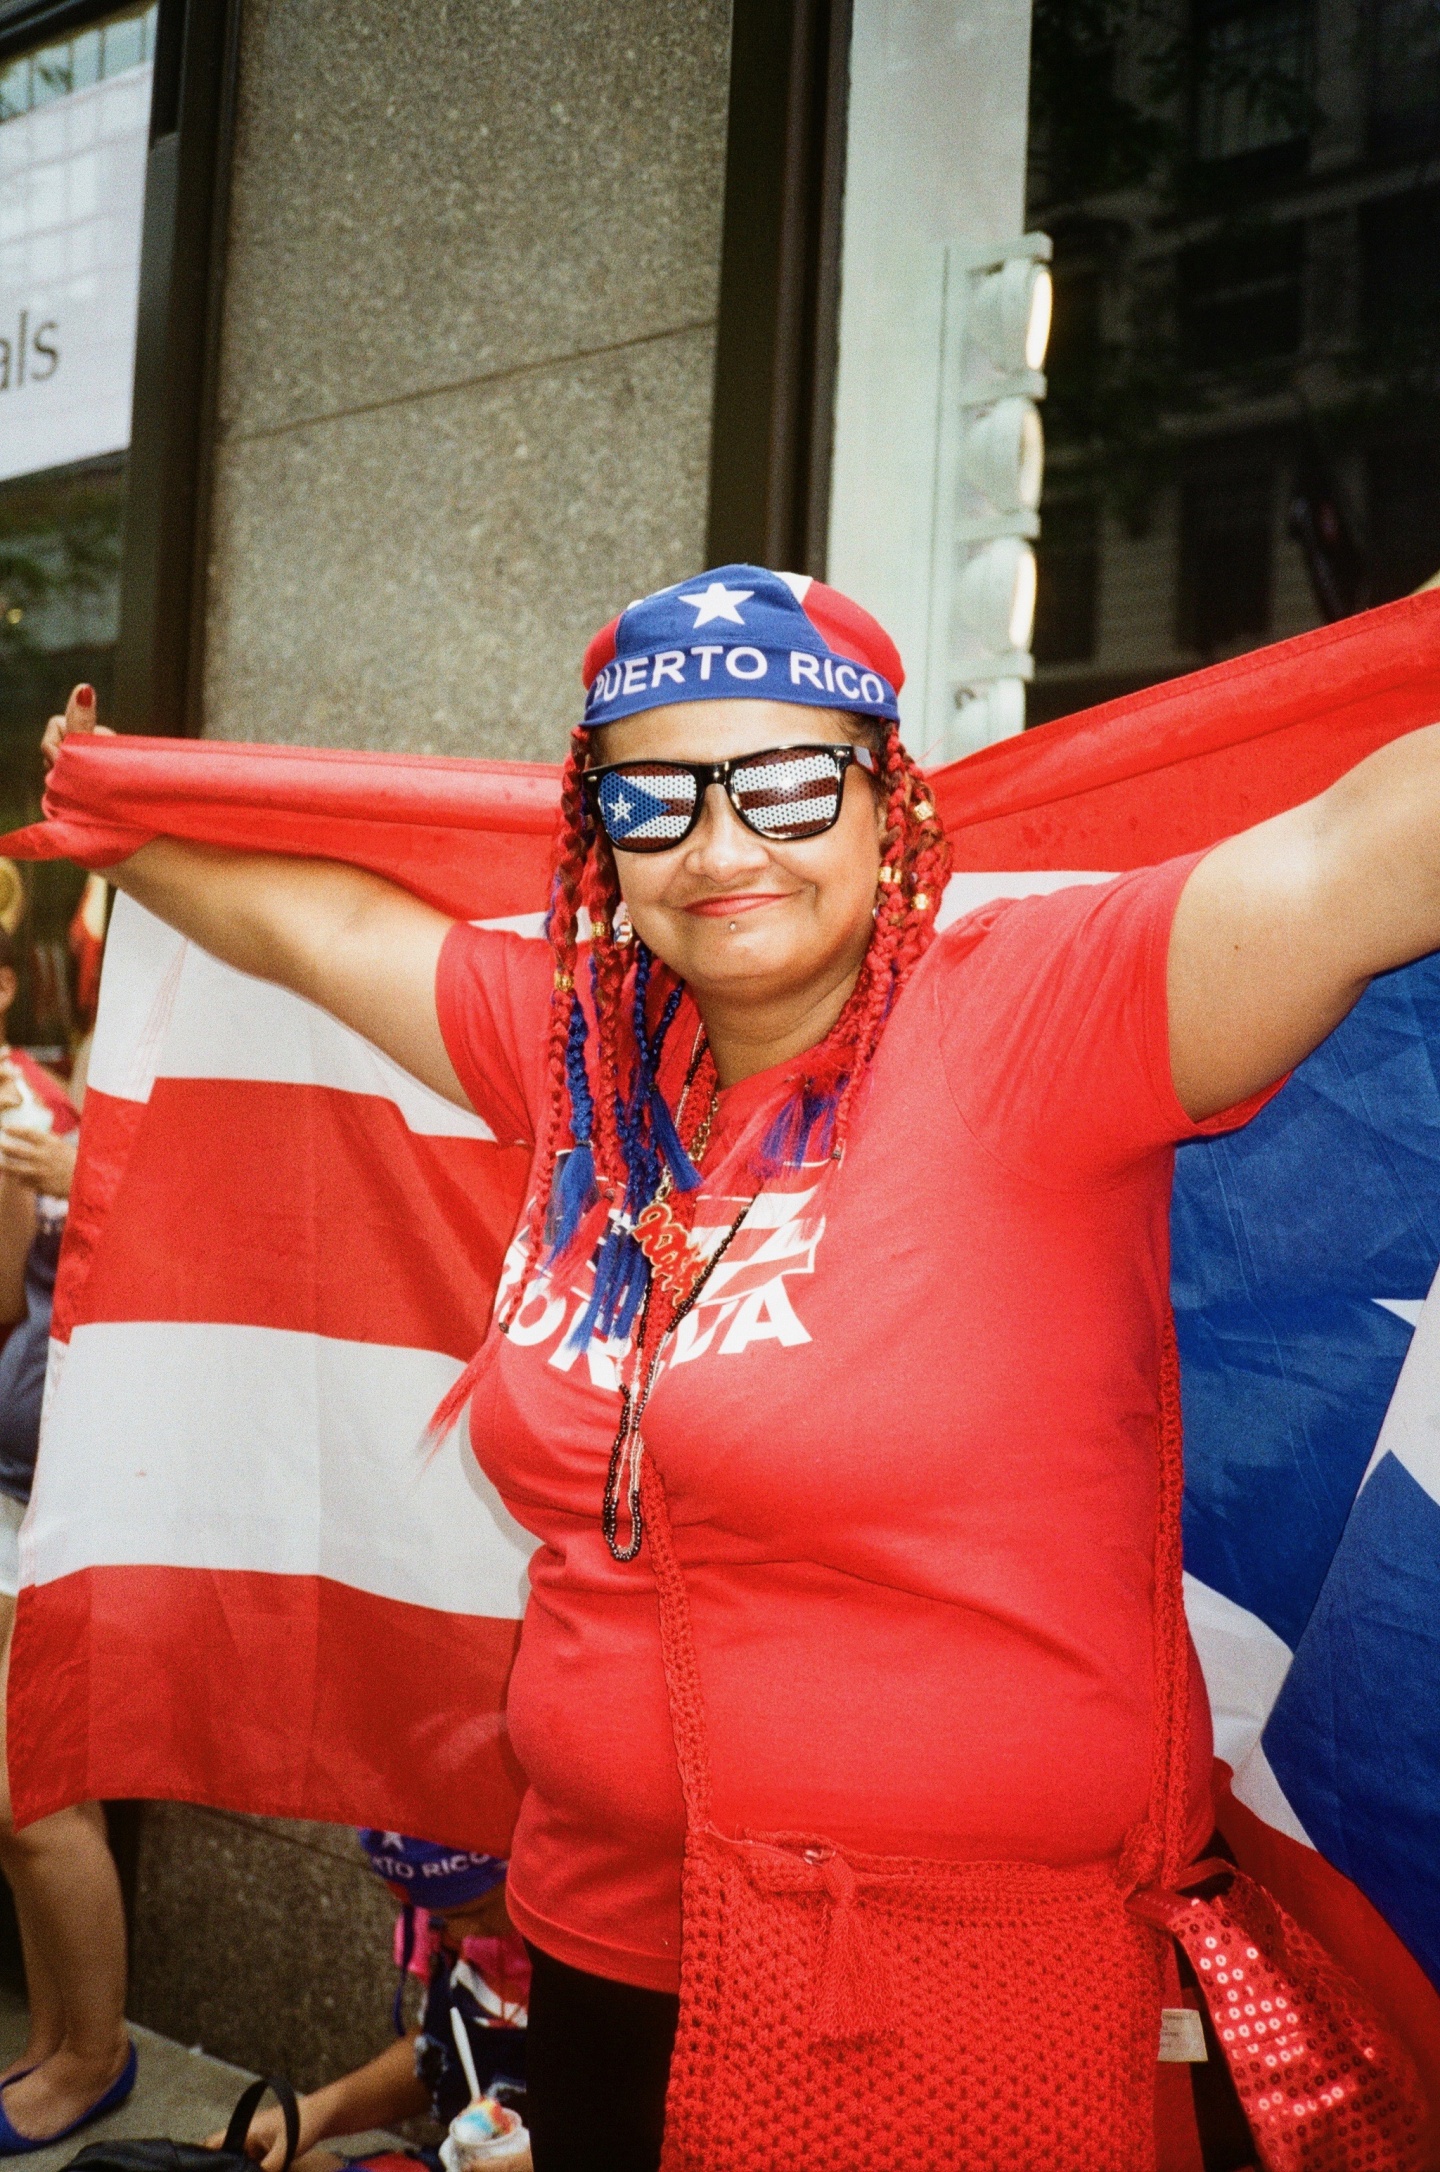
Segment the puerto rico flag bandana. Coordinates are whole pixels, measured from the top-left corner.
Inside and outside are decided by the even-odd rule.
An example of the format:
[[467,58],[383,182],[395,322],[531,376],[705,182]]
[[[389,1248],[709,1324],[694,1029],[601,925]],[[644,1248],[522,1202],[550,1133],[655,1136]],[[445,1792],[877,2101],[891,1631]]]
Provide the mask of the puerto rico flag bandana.
[[879,720],[898,721],[898,696],[904,673],[896,646],[872,615],[839,592],[808,576],[777,573],[755,566],[734,563],[699,575],[633,603],[590,641],[581,670],[586,690],[584,728],[598,728],[654,707],[739,697],[850,711]]

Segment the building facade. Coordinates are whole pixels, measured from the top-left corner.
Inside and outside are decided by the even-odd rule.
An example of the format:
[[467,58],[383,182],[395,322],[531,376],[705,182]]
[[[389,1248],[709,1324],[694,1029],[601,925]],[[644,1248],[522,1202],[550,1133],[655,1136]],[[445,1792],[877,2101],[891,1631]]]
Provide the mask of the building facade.
[[1038,0],[1033,51],[1029,219],[1055,238],[1055,288],[1032,721],[1060,715],[1412,590],[1440,569],[1440,176],[1440,16],[1428,0],[1121,0],[1084,10]]

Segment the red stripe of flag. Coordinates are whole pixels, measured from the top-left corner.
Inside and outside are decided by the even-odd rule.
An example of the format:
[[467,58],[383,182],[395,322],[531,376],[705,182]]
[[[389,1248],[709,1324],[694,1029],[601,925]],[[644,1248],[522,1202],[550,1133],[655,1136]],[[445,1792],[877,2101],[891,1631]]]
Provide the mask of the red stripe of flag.
[[52,1338],[67,1341],[90,1270],[104,1234],[109,1209],[146,1116],[146,1102],[108,1095],[91,1085],[87,1091],[51,1323]]
[[936,802],[951,835],[955,868],[984,871],[1064,868],[1121,871],[1204,849],[1321,791],[1375,748],[1440,716],[1440,591],[1407,599],[1091,709],[981,750],[935,775]]
[[110,1169],[128,1148],[110,1219],[94,1232],[88,1213],[81,1223],[91,1257],[64,1331],[89,1321],[181,1321],[261,1326],[444,1352],[467,1362],[483,1338],[505,1247],[515,1227],[530,1150],[464,1137],[414,1133],[388,1099],[329,1088],[257,1080],[157,1079],[138,1133],[131,1112],[143,1106],[107,1099],[85,1113],[85,1143]]
[[[503,1731],[504,1692],[519,1636],[518,1622],[446,1613],[371,1595],[326,1578],[144,1566],[90,1568],[22,1593],[13,1647],[8,1748],[17,1823],[28,1823],[68,1804],[100,1798],[186,1799],[262,1815],[351,1823],[360,1804],[375,1824],[462,1847],[505,1853],[523,1785]],[[277,1728],[277,1714],[303,1715],[303,1725]]]

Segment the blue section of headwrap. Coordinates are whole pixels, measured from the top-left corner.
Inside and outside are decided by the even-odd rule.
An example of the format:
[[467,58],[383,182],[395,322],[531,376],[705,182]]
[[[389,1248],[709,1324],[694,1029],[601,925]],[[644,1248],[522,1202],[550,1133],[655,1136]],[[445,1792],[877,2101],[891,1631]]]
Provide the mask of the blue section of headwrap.
[[452,1849],[396,1833],[362,1828],[356,1836],[372,1870],[405,1902],[439,1913],[481,1900],[505,1879],[507,1859],[481,1853]]
[[764,568],[734,563],[672,586],[631,604],[617,622],[614,658],[598,671],[587,694],[584,724],[592,729],[655,707],[730,698],[762,698],[898,721],[897,693],[887,679],[831,649],[785,578]]

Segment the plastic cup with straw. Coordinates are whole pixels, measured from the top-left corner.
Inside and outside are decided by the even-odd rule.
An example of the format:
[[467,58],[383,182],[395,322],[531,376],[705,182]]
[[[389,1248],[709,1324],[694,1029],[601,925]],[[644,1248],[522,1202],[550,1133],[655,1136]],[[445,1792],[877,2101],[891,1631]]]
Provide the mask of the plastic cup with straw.
[[470,2104],[453,2121],[439,2153],[447,2172],[472,2172],[530,2172],[531,2160],[528,2132],[517,2114],[481,2091],[469,2037],[461,2013],[452,2005],[450,2015],[457,2051],[470,2093]]

